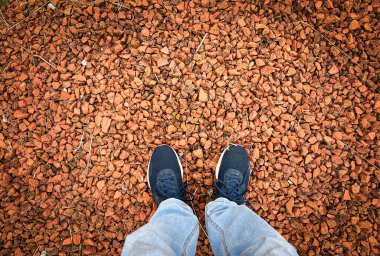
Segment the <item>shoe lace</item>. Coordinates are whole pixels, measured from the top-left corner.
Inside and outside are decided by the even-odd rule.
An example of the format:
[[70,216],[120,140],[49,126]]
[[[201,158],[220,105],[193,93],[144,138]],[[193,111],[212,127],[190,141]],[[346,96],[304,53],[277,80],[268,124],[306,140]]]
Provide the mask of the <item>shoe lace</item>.
[[184,201],[189,201],[189,200],[185,198],[185,194],[190,194],[191,201],[192,201],[194,197],[192,193],[186,192],[186,189],[188,185],[187,183],[181,185],[181,186],[178,190],[176,186],[175,178],[171,176],[166,176],[168,177],[163,177],[160,179],[161,183],[161,186],[157,187],[156,188],[156,193],[162,197],[166,199],[171,198],[175,198]]
[[233,201],[240,205],[241,204],[245,203],[251,206],[251,202],[244,200],[244,197],[247,191],[247,188],[241,189],[242,185],[242,184],[246,184],[249,178],[249,173],[251,172],[246,172],[245,176],[244,176],[242,181],[240,181],[240,179],[238,175],[232,175],[228,178],[227,182],[224,182],[218,179],[215,180],[215,186],[219,193],[224,197],[231,201]]

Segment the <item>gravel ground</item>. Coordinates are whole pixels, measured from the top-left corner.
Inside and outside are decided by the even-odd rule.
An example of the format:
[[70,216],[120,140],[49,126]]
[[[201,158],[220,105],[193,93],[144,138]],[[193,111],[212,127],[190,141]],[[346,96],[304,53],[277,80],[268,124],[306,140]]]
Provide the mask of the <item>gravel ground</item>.
[[[209,0],[181,1],[145,0],[118,2],[99,0],[93,2],[17,0],[8,2],[1,9],[0,36],[0,255],[119,255],[125,237],[148,221],[155,210],[147,185],[146,172],[149,157],[155,146],[166,143],[172,146],[179,152],[190,191],[195,194],[194,209],[204,225],[204,205],[212,199],[213,174],[219,155],[226,146],[232,143],[242,144],[249,152],[253,172],[247,197],[256,212],[284,235],[297,249],[301,255],[379,255],[380,171],[379,19],[380,3],[373,1],[268,1],[223,1]],[[207,237],[201,229],[197,255],[212,255]]]

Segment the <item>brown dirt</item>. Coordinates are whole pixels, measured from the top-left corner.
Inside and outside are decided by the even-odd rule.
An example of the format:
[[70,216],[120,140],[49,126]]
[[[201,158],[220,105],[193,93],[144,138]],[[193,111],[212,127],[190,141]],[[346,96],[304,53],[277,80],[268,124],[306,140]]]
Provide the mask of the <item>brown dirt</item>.
[[[126,235],[143,225],[154,212],[145,175],[149,155],[157,144],[168,143],[179,151],[191,191],[195,193],[194,209],[203,221],[205,203],[211,200],[213,173],[220,151],[230,143],[240,143],[249,150],[253,172],[248,198],[253,204],[255,211],[284,235],[302,255],[328,254],[343,255],[379,255],[380,176],[379,123],[380,106],[379,85],[379,4],[371,1],[259,1],[255,3],[207,0],[182,2],[178,0],[166,1],[128,1],[121,3],[101,0],[83,3],[76,1],[51,1],[57,9],[53,10],[41,1],[11,1],[1,9],[0,107],[0,249],[2,255],[50,255],[83,254],[116,255],[120,253]],[[211,255],[209,241],[201,230],[198,255]]]

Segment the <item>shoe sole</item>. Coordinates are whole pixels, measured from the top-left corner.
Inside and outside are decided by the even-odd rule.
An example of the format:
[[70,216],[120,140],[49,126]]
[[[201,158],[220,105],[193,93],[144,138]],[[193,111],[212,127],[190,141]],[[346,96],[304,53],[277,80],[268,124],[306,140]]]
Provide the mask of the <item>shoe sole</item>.
[[[230,145],[225,149],[224,150],[221,155],[218,161],[216,169],[215,178],[218,179],[218,176],[219,172],[223,157],[225,153],[225,151],[226,153],[228,149],[229,151],[230,146],[238,146],[242,147],[240,145],[236,144],[232,144]],[[251,175],[251,168],[249,168],[249,171]]]
[[[181,178],[183,178],[183,168],[178,155],[176,151],[173,148],[166,144],[161,145],[159,146],[167,146],[172,149],[176,156],[178,163],[180,167],[181,173]],[[149,180],[149,173],[150,167],[151,157],[150,157],[148,165],[147,176],[148,184],[149,188],[151,188]]]

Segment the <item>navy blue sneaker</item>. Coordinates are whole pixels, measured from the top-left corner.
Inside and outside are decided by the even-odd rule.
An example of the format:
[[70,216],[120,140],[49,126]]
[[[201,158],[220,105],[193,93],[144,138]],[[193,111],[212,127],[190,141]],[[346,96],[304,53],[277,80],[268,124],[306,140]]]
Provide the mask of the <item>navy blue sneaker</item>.
[[152,191],[154,201],[157,207],[163,201],[170,198],[176,198],[185,202],[185,192],[188,184],[182,184],[183,173],[183,169],[178,156],[176,152],[170,146],[166,145],[161,145],[156,148],[153,152],[149,162],[148,171],[148,184]]
[[244,199],[246,194],[250,176],[249,159],[248,155],[246,151],[243,147],[236,145],[232,145],[223,151],[223,152],[218,162],[216,170],[216,178],[215,182],[216,192],[215,198],[223,197],[240,205],[246,202]]

